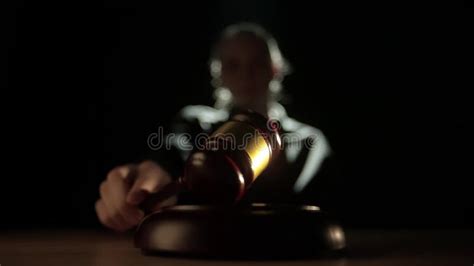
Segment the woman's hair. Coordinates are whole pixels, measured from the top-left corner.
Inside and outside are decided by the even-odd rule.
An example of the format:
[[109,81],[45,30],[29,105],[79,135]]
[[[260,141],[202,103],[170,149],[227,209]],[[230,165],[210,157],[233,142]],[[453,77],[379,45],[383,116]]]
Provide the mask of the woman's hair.
[[262,27],[256,24],[250,23],[240,23],[238,24],[231,25],[224,29],[218,41],[211,51],[211,55],[209,63],[212,79],[211,83],[215,89],[214,92],[214,98],[216,99],[215,106],[217,109],[228,108],[232,103],[232,96],[229,90],[221,85],[221,69],[222,65],[220,60],[219,49],[223,41],[234,37],[244,35],[251,36],[266,43],[266,51],[270,57],[271,63],[275,73],[273,80],[269,83],[270,95],[270,101],[279,101],[282,96],[282,82],[284,78],[290,71],[290,67],[288,63],[281,53],[277,43],[273,36]]

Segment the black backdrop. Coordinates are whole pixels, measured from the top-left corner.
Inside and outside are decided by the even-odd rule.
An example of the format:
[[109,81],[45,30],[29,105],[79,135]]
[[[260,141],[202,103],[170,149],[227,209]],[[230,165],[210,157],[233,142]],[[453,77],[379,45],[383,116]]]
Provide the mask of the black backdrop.
[[[8,33],[7,88],[21,95],[28,102],[27,121],[24,116],[12,119],[35,130],[34,148],[16,147],[20,152],[15,161],[20,162],[16,169],[33,171],[2,180],[2,227],[83,227],[98,226],[93,207],[98,195],[97,189],[106,172],[116,165],[132,161],[146,151],[146,137],[161,125],[166,125],[180,108],[189,104],[212,104],[207,63],[210,47],[219,31],[230,23],[247,20],[260,23],[274,33],[284,54],[293,66],[293,72],[285,81],[286,91],[290,96],[286,105],[291,116],[322,129],[336,152],[344,178],[340,188],[344,197],[340,198],[338,217],[347,226],[382,227],[458,227],[471,226],[473,221],[473,202],[469,187],[467,136],[467,120],[459,112],[454,115],[447,111],[454,110],[466,114],[469,101],[464,95],[453,91],[454,83],[447,87],[440,83],[456,70],[450,67],[440,73],[437,66],[456,57],[461,40],[451,32],[452,20],[439,14],[399,13],[378,13],[358,11],[332,12],[288,1],[211,1],[204,3],[175,2],[140,5],[124,1],[105,2],[105,9],[90,15],[80,12],[79,19],[68,26],[63,25],[70,13],[61,14],[61,19],[53,19],[48,11],[40,12],[28,5],[19,4],[9,16],[12,28]],[[83,118],[85,104],[87,108],[86,123]]]

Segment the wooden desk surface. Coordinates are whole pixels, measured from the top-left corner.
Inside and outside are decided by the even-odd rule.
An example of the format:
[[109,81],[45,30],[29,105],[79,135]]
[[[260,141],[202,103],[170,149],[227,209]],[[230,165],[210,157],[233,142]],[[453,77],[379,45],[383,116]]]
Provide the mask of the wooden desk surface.
[[336,265],[340,266],[359,265],[418,265],[469,266],[474,265],[474,230],[402,230],[382,231],[378,230],[348,231],[346,235],[350,251],[347,256],[341,258],[282,261],[236,261],[193,259],[166,257],[152,257],[142,255],[139,250],[132,246],[132,235],[118,235],[113,233],[103,232],[71,230],[56,231],[16,231],[0,232],[0,266],[7,266],[22,265],[26,266],[39,265],[67,265],[71,266],[80,265],[109,265],[113,266],[132,265],[157,265],[161,266],[172,265],[181,265],[185,266],[194,265],[277,265]]

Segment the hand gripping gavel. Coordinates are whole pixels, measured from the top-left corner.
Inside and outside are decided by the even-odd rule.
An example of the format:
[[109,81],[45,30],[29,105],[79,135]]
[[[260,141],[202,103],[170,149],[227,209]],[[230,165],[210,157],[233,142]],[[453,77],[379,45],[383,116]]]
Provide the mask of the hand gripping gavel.
[[235,115],[221,126],[199,147],[195,148],[185,163],[183,176],[164,187],[160,192],[153,194],[141,205],[146,211],[160,201],[183,190],[187,190],[201,202],[213,204],[230,204],[238,202],[243,196],[249,187],[277,156],[281,148],[281,139],[278,131],[279,127],[276,121],[269,120],[257,113],[249,110]]

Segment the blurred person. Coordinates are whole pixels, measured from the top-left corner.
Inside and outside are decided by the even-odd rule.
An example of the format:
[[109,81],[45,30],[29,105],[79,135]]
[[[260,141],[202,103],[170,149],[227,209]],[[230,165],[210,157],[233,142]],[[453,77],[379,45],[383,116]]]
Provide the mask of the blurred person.
[[[186,134],[192,137],[186,141],[173,139],[167,139],[170,149],[153,149],[147,159],[140,163],[119,166],[111,170],[100,186],[100,197],[95,206],[98,217],[102,224],[116,231],[125,231],[137,225],[144,216],[144,211],[138,206],[152,193],[159,192],[164,186],[180,176],[195,136],[201,133],[211,133],[231,117],[233,113],[246,109],[251,109],[269,118],[279,121],[283,138],[283,153],[259,176],[246,193],[243,201],[273,203],[297,203],[308,202],[322,204],[329,195],[329,188],[323,184],[332,179],[337,171],[334,166],[328,141],[320,130],[289,117],[279,101],[282,97],[282,82],[290,69],[275,40],[267,31],[258,25],[247,23],[242,23],[227,27],[212,50],[209,64],[216,101],[214,107],[206,106],[186,106],[178,114],[168,134],[172,133],[177,137]],[[191,201],[185,196],[178,195],[169,198],[153,207],[155,210],[181,202]]]

